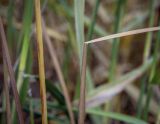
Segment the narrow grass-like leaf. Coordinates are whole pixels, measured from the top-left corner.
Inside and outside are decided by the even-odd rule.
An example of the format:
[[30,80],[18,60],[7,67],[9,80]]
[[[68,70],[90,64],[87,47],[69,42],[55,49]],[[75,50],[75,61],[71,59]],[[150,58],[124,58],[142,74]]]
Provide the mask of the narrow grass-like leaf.
[[[82,50],[84,39],[84,0],[74,0],[74,5],[75,9],[74,7],[75,13],[75,19],[76,33],[76,38],[78,46],[79,55],[79,59],[81,63],[82,61]],[[81,66],[82,62],[81,64],[80,62],[80,68]]]
[[42,21],[43,35],[46,42],[45,42],[48,48],[50,56],[51,56],[53,65],[55,69],[60,82],[61,88],[62,88],[66,103],[68,110],[68,111],[70,118],[71,124],[72,124],[76,123],[74,121],[74,115],[72,111],[72,106],[68,91],[66,84],[64,80],[64,79],[59,63],[57,58],[55,49],[52,47],[52,44],[50,39],[46,31],[46,27],[45,26],[44,21]]
[[141,82],[140,87],[140,92],[137,104],[136,107],[137,105],[137,116],[139,119],[142,115],[142,109],[143,111],[142,106],[142,102],[144,98],[145,86],[147,78],[147,76],[144,76]]
[[[33,0],[25,0],[25,6],[23,20],[23,25],[22,30],[20,35],[19,40],[22,40],[21,45],[23,45],[19,47],[21,47],[20,54],[20,59],[18,68],[17,73],[17,88],[20,95],[20,99],[22,104],[23,104],[26,96],[29,84],[27,79],[24,80],[23,75],[26,72],[24,71],[30,72],[31,68],[31,60],[32,56],[31,54],[29,55],[27,54],[31,51],[29,51],[30,43],[30,36],[32,20],[33,12],[33,2],[34,4]],[[15,115],[16,116],[15,110],[15,106],[13,105],[12,111],[12,115],[14,120],[13,121],[14,123],[18,123],[16,121]]]
[[[85,80],[86,82],[86,64],[87,48],[87,44],[84,43],[84,38],[85,40],[84,35],[84,11],[85,1],[83,0],[74,0],[75,19],[76,33],[76,39],[78,43],[79,54],[80,66],[81,79],[80,90],[80,94],[79,109],[79,113],[78,124],[84,124],[85,116],[85,96],[86,84]],[[82,67],[82,71],[81,69]]]
[[39,70],[40,86],[41,103],[42,105],[41,109],[42,111],[41,110],[42,114],[42,124],[48,124],[47,115],[47,106],[46,93],[45,78],[44,61],[43,48],[42,33],[41,13],[40,6],[40,0],[35,0],[35,9],[36,25],[36,30],[37,44],[38,60]]
[[[93,36],[94,31],[97,17],[98,10],[100,5],[100,0],[95,0],[95,7],[93,9],[92,15],[92,19],[90,20],[92,20],[89,27],[87,36],[87,40],[91,40]],[[93,90],[94,88],[93,79],[92,81],[91,73],[89,68],[87,68],[86,73],[86,78],[87,82],[86,85],[87,93]],[[92,114],[91,118],[95,124],[102,123],[102,119],[100,117],[94,116]],[[89,49],[89,55],[87,56],[90,56],[90,51]],[[100,109],[100,107],[98,107],[95,109]]]
[[[155,50],[154,48],[153,59],[153,63],[150,76],[150,80],[152,80],[156,72],[157,61],[158,57],[159,54],[158,54],[160,47],[160,31],[158,31],[156,41],[154,46]],[[160,26],[160,21],[159,24]]]
[[[147,96],[146,103],[144,108],[144,112],[143,116],[145,120],[147,120],[148,112],[149,108],[150,100],[153,94],[152,93],[152,88],[151,79],[152,81],[151,76],[151,72],[150,70],[150,74],[147,87]],[[148,32],[147,35],[145,44],[144,49],[144,54],[143,58],[144,56],[143,61],[145,62],[149,57],[151,53],[151,45],[153,36],[153,32]],[[154,19],[155,13],[154,8],[155,0],[149,0],[149,7],[150,5],[149,14],[149,25],[150,27],[154,25]]]
[[[111,55],[111,59],[109,71],[109,79],[111,82],[114,78],[116,67],[117,66],[118,54],[119,47],[120,41],[119,43],[120,39],[119,38],[115,38],[112,44]],[[115,22],[114,33],[118,33],[120,30],[121,25],[122,21],[122,16],[123,18],[124,11],[126,0],[118,0],[116,12],[115,18]]]
[[146,124],[148,123],[142,120],[138,119],[137,118],[122,114],[118,113],[109,112],[105,112],[97,110],[92,109],[88,109],[85,111],[89,114],[95,114],[93,115],[108,117],[112,119],[120,121],[131,124]]
[[[94,29],[95,27],[97,14],[100,3],[100,0],[96,0],[95,3],[95,7],[93,9],[92,16],[92,20],[89,27],[87,36],[87,40],[91,40],[93,36]],[[93,80],[92,79],[90,69],[91,68],[87,67],[86,74],[87,82],[89,83],[86,84],[87,86],[86,85],[87,89],[88,92],[94,88]],[[90,54],[89,55],[90,57]]]
[[15,34],[14,30],[13,25],[14,9],[15,6],[14,3],[15,5],[14,0],[9,0],[9,3],[7,15],[7,25],[8,23],[7,30],[7,37],[8,45],[11,51],[9,52],[12,54],[14,48],[12,47],[15,46],[13,41],[14,37],[14,32]]
[[87,45],[89,44],[84,43],[83,46],[83,50],[82,63],[81,78],[80,92],[79,107],[79,113],[78,124],[84,124],[85,116],[85,97],[86,93],[85,95],[86,89],[86,71],[87,57]]
[[59,104],[64,105],[65,105],[65,100],[63,95],[56,86],[52,85],[54,84],[48,80],[44,81],[46,82],[46,88],[47,92],[48,92],[57,100]]
[[125,37],[126,36],[138,34],[149,32],[157,31],[160,30],[160,27],[149,27],[151,28],[146,28],[134,30],[129,31],[120,33],[114,34],[107,36],[106,36],[99,38],[95,39],[85,42],[85,43],[89,44],[93,43],[100,42],[111,39],[116,38]]
[[[152,32],[148,32],[147,35],[145,45],[144,52],[143,61],[146,61],[148,58],[150,54],[151,47],[152,35],[153,33]],[[150,7],[149,11],[150,9],[149,14],[149,27],[152,27],[154,24],[154,6],[155,0],[149,0],[149,7]]]
[[151,64],[153,61],[153,59],[150,60],[143,65],[136,69],[130,72],[118,79],[113,82],[109,83],[111,85],[105,84],[100,86],[88,94],[86,101],[86,106],[89,107],[96,106],[106,102],[106,101],[111,99],[116,95],[122,91],[127,85],[131,83],[136,79],[142,75],[151,65]]
[[8,82],[7,78],[8,79],[7,72],[6,68],[7,69],[5,60],[5,56],[3,53],[3,63],[4,77],[4,88],[6,103],[6,110],[7,118],[6,116],[7,124],[11,124],[11,112],[10,103],[9,90]]
[[[23,84],[20,91],[20,98],[22,105],[25,103],[26,97],[28,92],[29,84],[29,78],[28,77],[24,77],[24,72],[23,75],[22,75],[24,79],[23,80]],[[32,52],[32,47],[30,43],[27,59],[26,62],[26,66],[25,73],[30,74],[32,70],[32,65],[33,55],[32,57],[33,53],[32,55],[33,50]]]
[[147,88],[147,98],[145,102],[144,110],[143,119],[147,121],[148,117],[149,107],[152,96],[153,98],[152,85],[149,85]]
[[[75,14],[74,12],[75,17],[75,21],[76,35],[76,39],[78,47],[79,58],[80,72],[81,74],[82,61],[82,57],[83,51],[82,53],[83,46],[84,40],[85,42],[84,29],[84,24],[85,18],[84,11],[85,1],[83,0],[74,0],[74,8],[75,12],[74,10]],[[91,76],[89,68],[87,68],[87,79],[89,86],[93,87],[93,81],[92,81],[90,76]],[[79,86],[79,84],[77,83],[75,96],[79,96],[76,94],[79,94],[78,90]],[[92,25],[91,29],[93,27]]]
[[11,60],[9,55],[9,51],[7,45],[7,43],[4,30],[1,18],[0,19],[0,30],[2,42],[2,46],[3,50],[2,49],[4,56],[5,62],[6,62],[9,74],[11,81],[11,85],[15,101],[16,105],[16,109],[18,114],[20,124],[24,124],[22,109],[19,98],[18,92],[16,87],[16,83],[14,75],[14,72],[12,67]]
[[[118,59],[119,52],[120,38],[117,38],[113,39],[113,40],[111,52],[111,58],[109,66],[109,73],[108,77],[109,81],[113,81],[115,79],[116,75],[116,71]],[[116,13],[115,11],[114,29],[114,33],[118,33],[120,30],[123,19],[124,12],[126,0],[118,0],[116,6],[117,4]],[[111,109],[112,107],[111,101],[110,103],[105,104],[105,111],[108,111],[110,107]],[[106,118],[104,118],[104,123],[109,123],[109,120]]]
[[23,19],[24,33],[23,31],[24,35],[23,33],[24,36],[22,44],[22,49],[20,53],[20,61],[18,70],[17,85],[17,86],[19,93],[23,84],[23,74],[25,70],[26,66],[28,53],[29,47],[30,33],[32,20],[33,6],[33,0],[26,0],[25,3],[26,1],[25,7],[24,18],[23,17],[24,21]]
[[100,0],[96,0],[95,5],[95,7],[92,14],[92,21],[90,25],[90,26],[87,37],[89,37],[86,39],[91,40],[92,38],[94,29],[96,21],[97,14],[100,3]]

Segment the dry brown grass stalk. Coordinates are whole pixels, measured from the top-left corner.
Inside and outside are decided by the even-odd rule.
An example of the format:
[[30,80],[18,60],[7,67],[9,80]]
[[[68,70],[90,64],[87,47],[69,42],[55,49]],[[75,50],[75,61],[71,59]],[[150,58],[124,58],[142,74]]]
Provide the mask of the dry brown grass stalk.
[[51,55],[53,65],[57,74],[58,78],[60,82],[60,84],[62,88],[66,103],[68,111],[70,118],[71,124],[75,124],[74,117],[74,115],[72,111],[72,106],[68,91],[66,84],[64,80],[64,78],[59,64],[56,54],[56,52],[53,46],[52,45],[51,41],[48,34],[47,33],[46,27],[44,21],[45,20],[42,20],[42,24],[43,32],[44,39],[49,51],[50,57]]
[[160,30],[160,27],[150,27],[152,28],[147,28],[134,30],[120,33],[115,34],[107,36],[102,37],[100,38],[94,39],[90,41],[85,42],[88,44],[92,43],[99,42],[106,40],[117,38],[118,38],[131,35],[139,34],[143,33],[156,31]]
[[79,113],[78,124],[84,124],[85,116],[85,97],[86,93],[85,95],[86,83],[86,71],[87,59],[86,61],[87,55],[87,45],[89,44],[83,43],[83,52],[82,63],[81,78],[80,94],[79,109]]
[[6,67],[5,56],[3,52],[3,64],[4,78],[4,90],[6,101],[6,113],[7,117],[6,115],[7,119],[7,124],[11,124],[11,112],[10,103],[9,90],[8,82],[7,77],[7,69],[6,71],[7,68]]
[[2,50],[4,58],[3,58],[6,63],[9,74],[11,81],[11,85],[15,101],[16,109],[18,114],[19,122],[20,124],[24,124],[23,115],[22,108],[20,102],[18,93],[16,85],[16,81],[14,76],[14,72],[12,67],[11,60],[9,55],[9,51],[8,48],[5,34],[1,18],[0,19],[0,30],[2,42]]
[[41,109],[42,113],[42,124],[48,124],[47,115],[47,107],[46,92],[45,79],[44,64],[43,46],[42,35],[42,28],[41,17],[40,4],[40,0],[35,0],[35,9],[36,25],[36,29],[37,45],[38,59],[39,71],[40,87],[41,105],[42,103],[41,107],[42,111]]

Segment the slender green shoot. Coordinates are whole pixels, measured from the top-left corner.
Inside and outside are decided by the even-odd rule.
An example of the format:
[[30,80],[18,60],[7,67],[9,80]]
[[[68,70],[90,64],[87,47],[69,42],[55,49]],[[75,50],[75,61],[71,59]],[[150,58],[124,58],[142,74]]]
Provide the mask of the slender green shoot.
[[[78,46],[79,58],[80,62],[82,62],[82,50],[84,39],[84,0],[74,0],[74,5],[75,9],[74,7],[75,13],[75,19],[76,33],[76,39]],[[81,69],[81,65],[82,63],[80,63],[80,67]]]
[[[112,81],[114,79],[116,67],[118,58],[118,54],[119,46],[120,42],[118,41],[121,39],[114,39],[113,43],[112,44],[111,59],[109,73],[109,80]],[[117,6],[118,4],[116,11],[115,18],[115,22],[114,33],[118,33],[119,32],[121,27],[122,19],[124,12],[124,11],[126,0],[118,0]]]
[[[152,37],[153,33],[151,32],[147,33],[147,35],[145,45],[143,58],[143,62],[144,62],[149,58],[150,54],[151,47]],[[150,9],[149,14],[149,27],[152,27],[154,24],[154,14],[155,16],[154,11],[154,6],[155,0],[149,0],[149,7],[150,7],[149,11]]]
[[117,113],[107,112],[96,110],[92,109],[88,109],[85,111],[89,114],[100,115],[98,116],[108,117],[112,119],[113,119],[125,122],[125,123],[134,124],[146,124],[148,123],[144,121],[130,116],[122,114]]
[[92,14],[92,22],[91,22],[87,36],[87,40],[91,40],[93,36],[94,30],[95,25],[96,21],[97,14],[100,3],[100,0],[96,0],[95,5],[95,7]]
[[[22,43],[20,54],[20,59],[18,68],[17,73],[17,88],[20,95],[20,99],[23,105],[25,98],[26,95],[23,94],[27,94],[27,89],[24,90],[24,87],[28,88],[29,82],[25,80],[24,80],[23,76],[26,70],[27,71],[30,67],[31,69],[31,66],[26,69],[26,66],[31,62],[29,62],[31,54],[29,57],[28,53],[30,45],[30,36],[31,28],[33,13],[33,0],[25,0],[25,6],[23,20],[22,34],[21,36],[20,34],[20,40],[22,37],[22,41],[21,45]],[[15,105],[13,105],[12,110],[12,115],[14,120],[12,121],[15,123],[17,123],[15,119],[16,114],[15,109]]]
[[23,84],[23,75],[25,71],[27,60],[28,53],[30,41],[30,34],[32,21],[33,5],[33,1],[31,0],[26,0],[28,1],[24,1],[26,2],[26,6],[25,9],[27,10],[25,10],[23,23],[25,31],[24,29],[24,38],[22,44],[22,49],[20,55],[20,61],[18,71],[18,73],[17,84],[18,89],[19,93]]
[[[151,77],[150,79],[151,75],[151,71],[150,74],[149,78],[150,78],[148,82],[147,89],[147,95],[146,104],[145,104],[143,117],[146,121],[147,119],[148,113],[150,102],[150,100],[152,96],[152,90]],[[149,58],[151,51],[151,45],[153,36],[153,32],[148,32],[150,33],[147,33],[146,41],[144,49],[144,55],[143,62],[144,62]],[[150,9],[149,14],[149,26],[153,26],[154,24],[154,17],[155,13],[154,8],[155,0],[150,0],[149,3],[150,8],[149,11]]]

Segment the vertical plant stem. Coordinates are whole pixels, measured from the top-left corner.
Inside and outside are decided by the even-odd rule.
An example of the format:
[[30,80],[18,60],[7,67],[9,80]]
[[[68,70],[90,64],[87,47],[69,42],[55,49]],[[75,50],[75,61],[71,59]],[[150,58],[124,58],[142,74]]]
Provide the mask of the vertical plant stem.
[[[141,90],[138,101],[137,106],[138,106],[137,111],[137,117],[140,117],[138,118],[142,117],[139,115],[142,115],[142,108],[143,110],[142,106],[142,103],[145,91],[146,90],[143,90],[145,87],[147,79],[146,78],[148,77],[145,77],[147,76],[143,77],[146,81],[141,82],[141,86],[140,90]],[[146,37],[146,41],[144,50],[143,59],[143,63],[145,63],[145,61],[149,58],[151,46],[152,34],[152,32],[148,32]],[[150,0],[149,3],[150,8],[149,11],[150,9],[149,14],[149,26],[153,26],[154,20],[154,0]],[[147,105],[146,105],[144,106],[149,106]],[[147,99],[146,102],[148,101]]]
[[16,109],[18,114],[20,124],[24,124],[23,115],[22,109],[19,98],[18,92],[16,87],[16,83],[14,75],[14,72],[12,67],[11,60],[9,54],[9,52],[6,39],[4,30],[1,18],[0,19],[0,30],[2,41],[2,45],[3,51],[2,49],[4,56],[5,62],[6,62],[9,74],[11,81],[11,85],[15,101],[16,105]]
[[82,63],[81,78],[80,94],[79,109],[79,113],[78,124],[84,124],[85,118],[85,99],[86,85],[86,71],[87,57],[87,46],[88,44],[87,43],[83,43],[83,50]]
[[[155,45],[154,46],[155,50],[154,48],[153,58],[153,62],[151,70],[149,80],[152,82],[150,83],[154,83],[153,79],[154,79],[155,74],[156,76],[157,69],[156,71],[158,64],[159,55],[160,45],[160,31],[158,31]],[[157,124],[159,123],[160,124],[160,108],[159,108],[158,112],[157,116],[158,114],[157,119]],[[157,82],[160,82],[160,80],[157,80]],[[159,24],[160,26],[160,22],[159,20]],[[149,104],[147,107],[149,108]],[[150,102],[149,100],[149,102],[148,105]],[[147,119],[147,116],[146,117]]]
[[[151,45],[152,37],[153,33],[152,32],[148,32],[147,34],[145,46],[144,50],[143,61],[144,62],[147,60],[150,55]],[[150,9],[148,10],[150,10],[149,15],[149,27],[152,27],[154,24],[154,6],[155,0],[149,0],[149,5]]]
[[[118,56],[119,44],[119,38],[115,38],[117,39],[114,39],[112,46],[111,57],[110,67],[109,74],[109,79],[111,82],[114,78],[116,68]],[[122,19],[124,12],[124,8],[126,1],[127,0],[118,0],[116,12],[115,17],[115,22],[114,33],[118,33],[120,31],[120,27],[121,25]]]
[[[31,53],[30,55],[27,53],[31,52],[29,51],[30,43],[30,36],[32,20],[33,10],[33,2],[34,4],[33,0],[25,0],[24,2],[25,4],[23,20],[23,24],[21,33],[19,39],[20,45],[21,43],[20,48],[20,59],[18,68],[17,73],[17,88],[20,95],[20,100],[23,106],[23,104],[26,96],[24,95],[27,94],[28,87],[29,83],[29,82],[25,80],[28,80],[23,78],[24,73],[26,73],[31,67],[26,68],[28,67],[26,66],[30,64],[29,60],[30,60]],[[17,124],[16,119],[15,105],[13,103],[12,111],[13,123],[16,124]],[[26,89],[24,88],[25,86],[26,88]]]
[[[152,38],[153,36],[153,32],[148,32],[150,33],[147,33],[145,46],[144,49],[143,62],[144,62],[149,58],[151,49]],[[146,120],[148,115],[149,106],[150,104],[150,100],[152,96],[152,86],[150,78],[148,81],[147,90],[147,95],[146,102],[144,108],[144,112],[143,116],[144,120]],[[149,25],[150,27],[154,25],[154,17],[155,13],[154,10],[154,6],[155,0],[150,0],[149,3],[150,8],[149,17]],[[151,75],[151,72],[150,73]]]
[[[88,41],[92,39],[95,27],[97,16],[98,11],[100,3],[100,0],[95,0],[95,5],[93,9],[91,22],[88,30],[87,39]],[[90,92],[93,90],[94,90],[94,84],[91,76],[91,72],[89,67],[87,67],[86,74],[86,81],[87,79],[86,88],[87,92],[85,93]],[[102,119],[99,117],[92,115],[91,117],[92,121],[96,124],[102,123]],[[87,59],[89,62],[90,58],[90,46],[88,49],[88,59]],[[100,109],[100,107],[95,108],[98,109]]]
[[45,79],[44,64],[43,46],[42,37],[42,28],[41,17],[40,4],[40,0],[35,0],[35,8],[36,24],[36,29],[37,45],[38,59],[39,71],[40,87],[41,103],[42,104],[41,107],[42,111],[41,109],[42,115],[42,124],[48,124],[47,115],[47,107],[46,92]]
[[11,55],[12,58],[12,53],[14,49],[13,47],[14,45],[13,38],[14,40],[14,34],[15,32],[14,31],[13,24],[14,10],[15,5],[13,4],[15,3],[14,0],[9,0],[9,3],[7,15],[7,25],[8,23],[7,30],[7,37],[8,45]]
[[95,8],[94,9],[92,15],[92,22],[91,22],[89,30],[87,36],[88,41],[92,39],[94,29],[96,21],[97,14],[100,3],[100,0],[96,0]]
[[[95,25],[96,21],[97,14],[100,3],[100,0],[96,0],[95,3],[95,7],[93,9],[92,15],[92,19],[91,23],[89,27],[89,30],[87,35],[87,39],[88,41],[92,39]],[[87,89],[87,92],[90,92],[94,87],[93,81],[91,76],[91,72],[89,66],[88,66],[86,70],[86,75],[87,85],[86,83],[87,87],[86,85]],[[90,60],[90,48],[88,51],[88,60]]]
[[20,61],[18,70],[17,85],[18,90],[20,93],[21,88],[23,85],[23,75],[25,71],[26,67],[28,53],[30,41],[30,33],[32,21],[33,5],[33,1],[31,0],[26,0],[25,3],[25,10],[24,14],[23,23],[24,32],[22,32],[24,36],[23,38],[22,47],[20,54]]
[[[156,71],[157,67],[156,69],[158,63],[157,59],[158,61],[158,59],[160,47],[160,31],[158,31],[156,41],[154,46],[153,59],[153,63],[150,74],[149,79],[151,81],[152,81],[154,76],[155,76]],[[160,25],[160,20],[159,22],[159,27]]]
[[[111,52],[111,58],[109,70],[109,81],[113,81],[115,78],[117,65],[118,57],[119,46],[120,42],[120,38],[115,38],[117,39],[113,39],[112,47]],[[122,18],[124,13],[124,9],[126,1],[127,0],[118,0],[117,2],[117,6],[115,14],[115,20],[114,33],[118,33],[120,30],[121,25],[122,21]],[[112,108],[111,101],[109,104],[108,102],[105,106],[106,111],[109,111],[110,108]],[[104,123],[109,123],[109,119],[105,118],[104,119]]]
[[[87,35],[87,39],[88,41],[92,39],[95,25],[96,21],[97,14],[100,3],[100,0],[96,0],[95,3],[95,7],[93,9],[92,16],[92,20],[88,30],[89,30]],[[93,88],[94,90],[94,84],[91,76],[91,72],[89,66],[88,66],[86,71],[86,75],[87,85],[86,83],[87,87],[86,85],[87,89],[87,92],[90,92]],[[88,48],[88,58],[87,58],[89,62],[90,58],[90,48]]]
[[4,63],[6,63],[4,58],[5,58],[4,52],[3,54],[3,63],[4,77],[4,89],[6,100],[6,108],[7,120],[7,124],[11,124],[11,114],[10,101],[9,92],[9,88],[7,78],[6,64]]
[[[82,50],[84,39],[84,0],[74,0],[74,4],[75,10],[74,8],[75,12],[75,19],[76,33],[77,42],[78,46],[79,58],[80,62],[82,62]],[[81,69],[81,64],[83,63],[80,63],[80,67]]]
[[147,120],[148,117],[149,107],[151,99],[153,96],[152,88],[152,84],[149,84],[147,88],[147,97],[145,103],[144,110],[143,119],[146,120]]
[[[77,45],[78,45],[79,60],[80,64],[79,63],[80,67],[80,73],[83,73],[81,72],[82,64],[82,58],[83,50],[82,52],[83,48],[83,44],[85,40],[84,31],[84,22],[85,18],[84,14],[85,6],[85,0],[74,0],[75,19],[76,36]],[[87,69],[87,73],[86,77],[87,75],[88,86],[93,87],[93,83],[91,79],[91,75],[88,67]],[[79,84],[79,81],[76,86],[76,91],[75,96],[78,96],[79,94],[79,86],[82,84]],[[80,92],[82,92],[81,90]]]
[[44,20],[42,20],[43,35],[46,42],[45,42],[48,48],[49,52],[50,55],[52,59],[53,65],[55,69],[60,82],[61,88],[62,88],[66,103],[70,119],[71,123],[71,124],[75,124],[74,117],[74,115],[72,111],[72,106],[71,101],[70,99],[68,90],[66,85],[64,79],[59,63],[56,55],[56,51],[55,50],[53,46],[52,48],[52,44],[50,39],[47,33],[46,28],[44,22]]
[[[156,68],[158,63],[157,59],[158,60],[159,53],[160,43],[160,31],[158,31],[156,41],[154,46],[153,59],[152,67],[149,75],[149,80],[147,96],[145,108],[144,115],[144,119],[147,120],[149,108],[151,99],[153,95],[152,88],[153,84],[152,86],[153,81],[153,77],[154,77],[156,73]],[[150,9],[152,10],[151,15],[151,16],[150,22],[153,26],[154,22],[152,22],[154,18],[154,9]],[[157,124],[159,124],[160,122],[159,113],[157,119]],[[155,0],[154,0],[150,2],[154,2],[152,4],[154,4]],[[160,26],[160,21],[159,24]],[[153,6],[155,5],[151,5]]]
[[33,106],[33,102],[31,98],[30,100],[30,123],[33,124],[34,124],[34,117]]
[[137,110],[137,115],[135,115],[139,118],[141,118],[142,114],[142,102],[144,98],[144,96],[143,98],[145,90],[145,86],[147,79],[147,78],[145,75],[141,81],[140,89],[140,93],[138,99],[137,106],[136,104],[137,108],[136,106]]

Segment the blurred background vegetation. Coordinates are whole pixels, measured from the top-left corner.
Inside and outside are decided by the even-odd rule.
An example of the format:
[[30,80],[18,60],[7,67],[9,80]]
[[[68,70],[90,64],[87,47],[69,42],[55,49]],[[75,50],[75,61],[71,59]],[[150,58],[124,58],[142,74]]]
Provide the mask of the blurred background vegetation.
[[[74,120],[77,124],[78,116],[78,103],[80,96],[80,81],[82,58],[83,54],[82,52],[83,42],[116,33],[138,29],[159,26],[160,24],[160,0],[41,0],[41,8],[44,51],[45,75],[45,79],[47,98],[48,120],[48,124],[69,124],[72,114],[74,114]],[[85,124],[91,124],[160,124],[160,69],[159,65],[160,35],[160,31],[155,32],[151,32],[119,38],[89,45],[88,51],[86,73],[86,113]],[[41,124],[41,109],[40,90],[38,70],[38,62],[36,36],[35,13],[35,5],[34,0],[0,0],[0,15],[2,19],[9,50],[11,61],[15,74],[18,92],[23,112],[23,116],[26,124]],[[11,82],[3,63],[2,48],[0,54],[0,124],[18,124],[18,117],[15,110],[14,99],[10,82]],[[4,82],[7,82],[8,89],[6,93]],[[11,112],[9,115],[6,115],[8,106]],[[7,92],[9,92],[9,102],[7,99]],[[69,107],[71,102],[71,111],[69,114]]]

